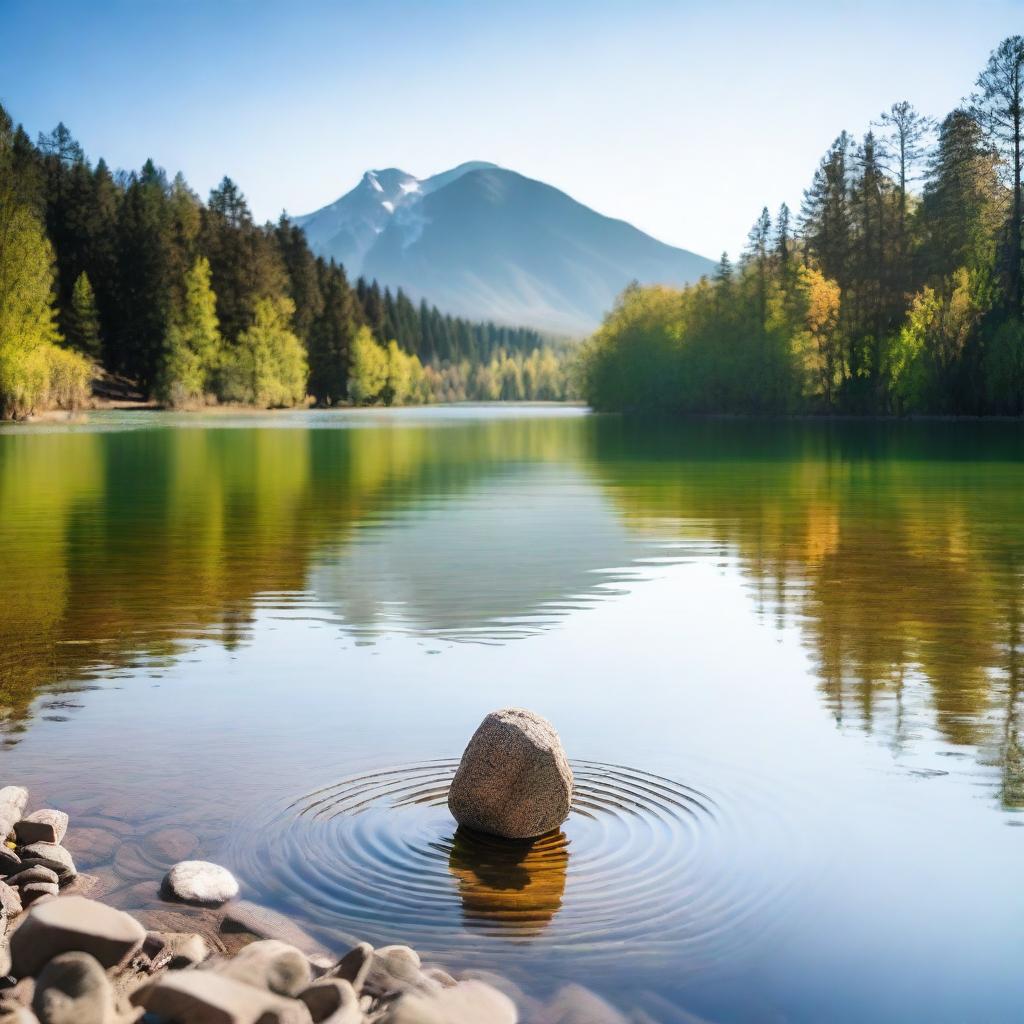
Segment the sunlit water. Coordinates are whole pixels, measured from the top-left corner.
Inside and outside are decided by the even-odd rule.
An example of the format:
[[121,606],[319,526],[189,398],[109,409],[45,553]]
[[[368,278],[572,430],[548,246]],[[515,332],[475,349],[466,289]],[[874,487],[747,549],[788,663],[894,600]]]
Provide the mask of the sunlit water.
[[[632,426],[572,409],[511,407],[223,417],[94,414],[81,424],[0,429],[0,692],[4,713],[3,782],[26,782],[37,799],[70,810],[83,844],[82,866],[106,879],[119,906],[145,906],[168,859],[194,852],[234,868],[250,898],[289,912],[324,943],[405,941],[452,968],[500,969],[540,998],[572,979],[658,1021],[1006,1021],[1019,1019],[1024,991],[1024,784],[1020,735],[1024,601],[1024,438],[1018,425],[701,423],[676,427]],[[457,831],[443,800],[456,758],[484,712],[506,704],[533,707],[556,722],[577,769],[577,798],[564,830],[533,845],[507,846]],[[115,850],[104,829],[124,833]]]

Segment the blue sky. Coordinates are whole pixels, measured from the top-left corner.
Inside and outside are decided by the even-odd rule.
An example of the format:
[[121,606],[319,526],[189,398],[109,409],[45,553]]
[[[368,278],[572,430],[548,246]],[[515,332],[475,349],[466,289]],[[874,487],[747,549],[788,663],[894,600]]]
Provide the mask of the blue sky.
[[395,166],[423,176],[468,159],[487,159],[556,185],[602,212],[629,220],[659,238],[709,255],[738,250],[762,205],[797,204],[819,157],[842,127],[859,134],[890,102],[907,97],[926,113],[942,115],[968,93],[989,52],[1003,36],[1024,30],[1024,0],[787,3],[519,0],[515,3],[453,0],[318,3],[227,0],[122,3],[0,0],[0,102],[34,134],[64,119],[93,159],[102,155],[114,166],[138,167],[149,155],[172,172],[180,169],[203,196],[226,173],[239,181],[259,219],[312,211],[352,187],[365,168]]

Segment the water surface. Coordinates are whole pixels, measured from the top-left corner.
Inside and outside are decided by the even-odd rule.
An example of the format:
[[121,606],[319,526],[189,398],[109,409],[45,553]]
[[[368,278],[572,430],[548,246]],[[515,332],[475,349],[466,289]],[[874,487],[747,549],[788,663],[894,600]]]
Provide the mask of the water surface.
[[[1016,424],[695,423],[671,428],[633,425],[567,408],[465,408],[181,418],[148,413],[93,414],[81,424],[0,429],[0,685],[4,778],[71,812],[81,836],[83,866],[104,878],[119,906],[145,906],[167,858],[194,853],[228,863],[252,898],[290,912],[324,943],[407,941],[452,967],[504,970],[539,999],[573,979],[656,1020],[756,1021],[1017,1020],[1023,992],[1024,753],[1020,742],[1024,516],[1024,438]],[[446,786],[465,741],[486,710],[505,705],[532,706],[556,722],[578,772],[577,804],[563,830],[535,844],[508,847],[457,831],[444,806]]]

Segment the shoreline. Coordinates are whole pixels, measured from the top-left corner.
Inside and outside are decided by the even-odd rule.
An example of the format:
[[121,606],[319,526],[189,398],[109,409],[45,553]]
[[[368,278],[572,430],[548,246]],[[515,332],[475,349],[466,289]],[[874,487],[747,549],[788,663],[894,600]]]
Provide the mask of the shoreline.
[[[244,890],[227,870],[207,861],[179,860],[164,874],[155,867],[144,882],[124,880],[130,897],[150,904],[124,910],[109,900],[120,889],[103,875],[77,871],[75,849],[85,862],[104,838],[88,818],[78,831],[65,813],[48,807],[28,813],[28,791],[20,786],[0,788],[0,816],[7,839],[0,849],[0,1024],[136,1024],[144,1018],[147,1024],[592,1024],[659,1024],[648,1017],[626,1017],[597,995],[577,984],[564,984],[545,1003],[526,993],[510,979],[489,970],[450,971],[406,945],[372,946],[364,942],[326,945],[285,914],[246,899]],[[167,861],[192,852],[185,829],[163,828]],[[124,841],[112,831],[105,836],[113,866]]]

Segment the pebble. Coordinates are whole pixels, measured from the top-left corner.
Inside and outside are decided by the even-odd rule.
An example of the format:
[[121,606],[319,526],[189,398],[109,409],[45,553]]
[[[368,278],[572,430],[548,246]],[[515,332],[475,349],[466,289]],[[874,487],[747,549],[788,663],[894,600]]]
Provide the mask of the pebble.
[[109,1024],[114,1015],[113,990],[104,970],[94,957],[82,952],[68,952],[55,957],[43,968],[36,981],[32,1005],[40,1024]]
[[72,880],[77,874],[77,870],[70,852],[62,846],[45,842],[36,842],[18,848],[22,863],[26,866],[45,866],[56,872],[61,883]]
[[145,937],[145,929],[130,916],[98,902],[74,895],[57,899],[32,907],[24,921],[12,934],[10,946],[13,972],[16,977],[35,975],[52,958],[62,953],[76,951],[86,952],[95,957],[105,969],[120,963],[141,947]]
[[40,809],[15,823],[14,829],[18,845],[25,845],[38,842],[54,844],[61,843],[67,831],[69,818],[67,814],[61,811],[52,809]]
[[363,1018],[356,992],[350,982],[342,980],[324,978],[315,982],[299,993],[298,997],[306,1006],[314,1023],[329,1022],[329,1024],[360,1024]]
[[131,1002],[160,1017],[197,1024],[312,1024],[309,1012],[303,1003],[285,998],[209,971],[192,970],[165,973],[132,994]]
[[234,957],[219,964],[214,968],[219,974],[262,988],[282,996],[295,997],[311,984],[311,967],[304,955],[295,947],[274,939],[264,939],[251,943],[240,950]]
[[171,868],[164,880],[163,887],[165,894],[186,902],[213,905],[224,903],[238,894],[239,886],[233,875],[226,869],[213,863],[202,861],[182,861]]

